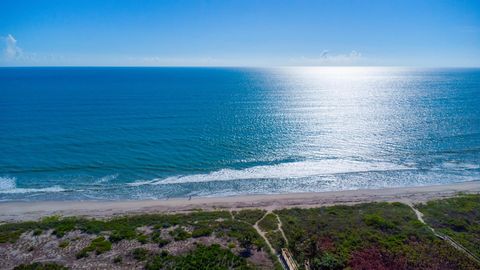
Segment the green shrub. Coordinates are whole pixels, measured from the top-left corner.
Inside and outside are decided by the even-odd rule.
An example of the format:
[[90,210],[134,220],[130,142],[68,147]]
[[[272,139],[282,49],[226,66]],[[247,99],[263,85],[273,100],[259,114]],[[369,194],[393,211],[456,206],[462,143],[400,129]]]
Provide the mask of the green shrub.
[[265,246],[263,239],[259,236],[255,229],[251,225],[241,222],[235,222],[229,221],[221,224],[218,229],[224,230],[229,237],[233,237],[239,241],[241,247],[246,248],[250,248],[254,245],[260,248]]
[[59,265],[55,263],[42,263],[34,262],[36,263],[26,264],[22,264],[18,266],[15,267],[14,270],[68,270],[69,268]]
[[344,264],[345,264],[341,259],[334,255],[330,253],[325,253],[319,258],[315,258],[312,265],[314,269],[337,270],[345,269],[344,268]]
[[136,248],[132,251],[132,255],[134,259],[138,261],[142,261],[147,259],[148,251],[147,249],[143,248]]
[[263,217],[266,211],[265,210],[257,209],[247,209],[236,212],[233,213],[236,220],[238,220],[246,222],[252,225],[256,223],[259,219]]
[[[19,238],[23,231],[21,230],[5,230],[1,232],[0,237],[0,243],[6,243],[8,242],[13,243]],[[2,225],[3,227],[3,229],[8,226]],[[10,224],[5,224],[8,225]]]
[[191,237],[191,234],[183,229],[184,228],[178,227],[168,233],[173,237],[175,241],[180,241],[185,240]]
[[395,225],[391,222],[386,220],[382,217],[377,214],[368,214],[364,216],[364,220],[367,225],[375,227],[379,229],[391,229],[395,228]]
[[277,231],[270,231],[266,233],[266,236],[269,241],[273,247],[277,252],[280,252],[281,248],[285,247],[286,244],[284,239],[280,231],[276,230]]
[[95,251],[97,255],[111,250],[111,246],[113,245],[102,236],[100,236],[92,241],[88,247],[83,248],[80,252],[76,254],[77,259],[83,258],[88,256],[89,252],[91,252]]
[[159,231],[154,231],[151,235],[151,241],[158,244],[160,248],[170,243],[170,240],[162,238],[161,236],[161,232]]
[[278,229],[278,221],[276,215],[272,213],[270,213],[266,215],[265,216],[262,220],[259,221],[258,225],[262,230],[266,232],[276,230]]
[[126,229],[117,230],[113,231],[109,237],[109,240],[113,243],[115,243],[125,239],[128,240],[133,239],[135,238],[137,234],[133,228],[124,228]]
[[139,234],[136,239],[142,244],[146,244],[148,241],[148,236],[141,234]]
[[168,269],[224,269],[242,269],[240,270],[252,269],[247,265],[246,260],[232,253],[230,250],[221,248],[219,245],[215,245],[207,246],[199,245],[196,249],[182,256],[172,256],[165,252],[163,252],[147,262],[145,267],[147,270]]
[[210,236],[212,234],[213,230],[211,228],[207,227],[200,227],[202,228],[194,229],[191,234],[192,236],[192,237],[196,238],[204,236]]

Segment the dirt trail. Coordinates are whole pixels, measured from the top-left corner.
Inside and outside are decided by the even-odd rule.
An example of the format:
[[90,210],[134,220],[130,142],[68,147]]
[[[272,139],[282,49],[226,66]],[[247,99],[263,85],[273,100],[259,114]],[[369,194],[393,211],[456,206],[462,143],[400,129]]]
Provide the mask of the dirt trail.
[[272,212],[276,217],[278,222],[278,230],[279,230],[281,234],[284,239],[286,246],[287,246],[287,248],[289,243],[287,238],[283,230],[283,224],[281,220],[278,215]]
[[253,226],[254,228],[257,232],[264,240],[269,248],[272,254],[276,256],[274,257],[277,257],[278,263],[283,266],[284,266],[280,258],[277,254],[277,253],[267,238],[264,232],[259,228],[258,223],[265,218],[265,216],[272,212],[271,211],[267,211]]
[[413,203],[410,201],[405,201],[405,202],[415,213],[419,221],[424,224],[433,232],[435,236],[445,241],[456,249],[464,253],[470,258],[475,261],[480,265],[480,258],[479,258],[474,254],[466,248],[456,241],[448,236],[437,232],[424,221],[423,217],[424,215],[419,210],[415,208]]
[[271,211],[267,211],[253,226],[254,228],[257,232],[265,241],[273,254],[276,254],[276,252],[275,250],[267,238],[265,232],[264,232],[259,228],[258,223],[265,218],[265,216],[269,214],[270,212]]

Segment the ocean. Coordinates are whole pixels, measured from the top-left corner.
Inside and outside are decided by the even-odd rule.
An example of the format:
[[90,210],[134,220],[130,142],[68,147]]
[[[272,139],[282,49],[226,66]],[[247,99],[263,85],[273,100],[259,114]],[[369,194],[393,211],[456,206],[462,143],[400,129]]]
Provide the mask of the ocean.
[[0,68],[0,201],[71,200],[132,200],[198,196],[223,196],[253,194],[267,194],[428,185],[467,181],[480,179],[480,69],[428,69],[359,67],[222,68],[39,67],[35,68]]

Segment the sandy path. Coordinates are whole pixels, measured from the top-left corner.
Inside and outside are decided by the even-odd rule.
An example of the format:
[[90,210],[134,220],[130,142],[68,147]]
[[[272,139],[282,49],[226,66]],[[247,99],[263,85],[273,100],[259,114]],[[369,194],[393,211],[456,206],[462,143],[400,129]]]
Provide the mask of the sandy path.
[[276,217],[278,221],[278,229],[280,232],[285,241],[285,246],[288,247],[289,241],[288,243],[288,239],[285,234],[283,230],[283,224],[281,220],[278,215],[274,213],[274,214]]
[[274,254],[276,254],[276,252],[272,245],[271,244],[266,236],[266,233],[261,229],[260,229],[259,225],[258,225],[260,221],[264,219],[266,215],[267,215],[271,212],[267,211],[253,226],[253,227],[257,232],[264,240],[269,248],[271,253]]
[[415,206],[411,203],[407,203],[414,212],[415,213],[417,218],[420,222],[424,224],[432,231],[435,236],[445,241],[453,247],[458,250],[464,253],[473,260],[477,262],[480,266],[480,260],[476,255],[459,243],[455,241],[455,240],[448,236],[437,232],[434,228],[430,227],[430,225],[425,222],[423,218],[424,214],[414,207]]

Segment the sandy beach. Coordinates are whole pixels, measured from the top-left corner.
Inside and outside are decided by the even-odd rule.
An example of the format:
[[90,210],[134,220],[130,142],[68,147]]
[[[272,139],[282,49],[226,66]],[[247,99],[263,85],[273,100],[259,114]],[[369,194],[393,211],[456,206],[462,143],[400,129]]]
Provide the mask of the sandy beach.
[[30,202],[0,202],[0,222],[35,220],[50,215],[75,216],[85,216],[101,218],[117,215],[141,213],[161,213],[183,212],[201,209],[203,210],[224,209],[259,208],[270,210],[275,209],[293,207],[316,207],[337,204],[350,204],[379,201],[393,201],[417,203],[433,199],[450,197],[460,193],[480,193],[480,180],[441,185],[393,188],[338,191],[310,193],[297,193],[270,195],[257,195],[222,197],[208,197],[178,198],[166,200],[118,201],[52,201]]

